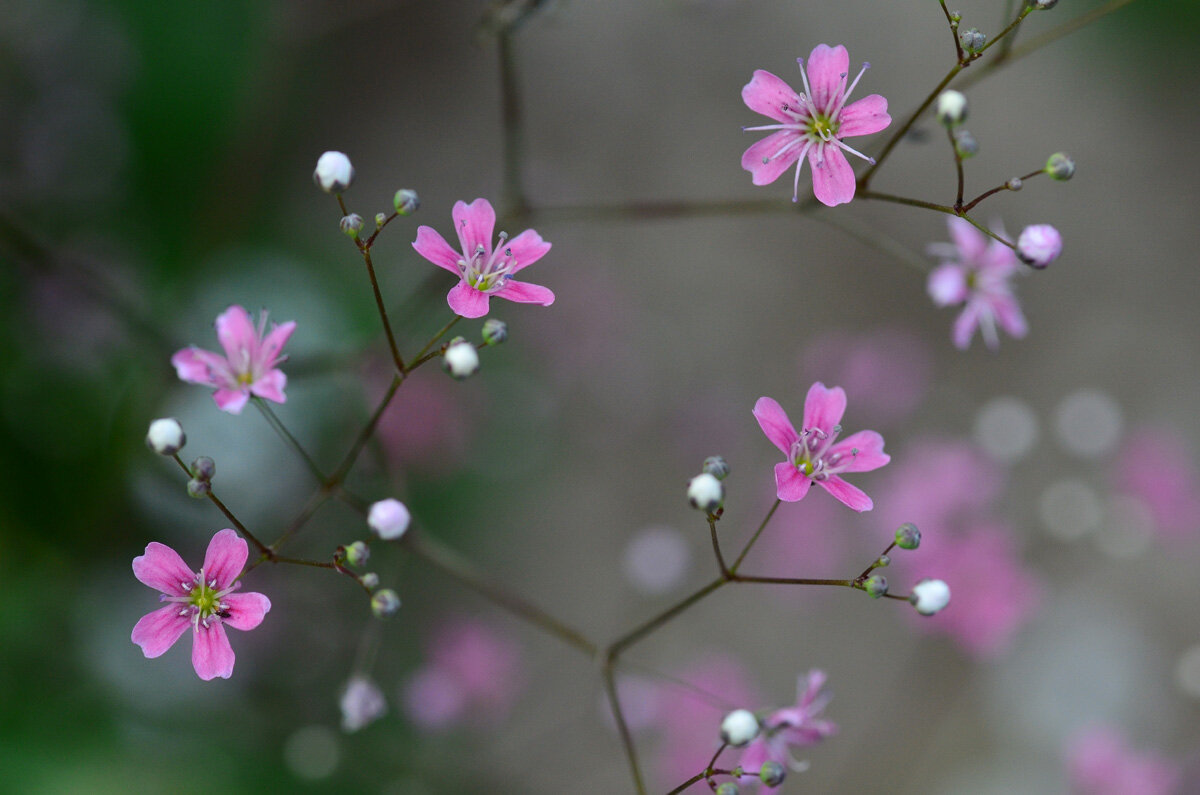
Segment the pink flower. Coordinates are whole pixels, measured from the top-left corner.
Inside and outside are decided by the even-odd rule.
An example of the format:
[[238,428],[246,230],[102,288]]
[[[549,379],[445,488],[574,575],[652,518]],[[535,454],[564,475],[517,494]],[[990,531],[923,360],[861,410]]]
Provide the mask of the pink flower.
[[279,354],[296,327],[294,320],[273,326],[266,334],[267,312],[262,312],[257,329],[244,308],[235,304],[217,317],[215,324],[218,338],[225,352],[225,356],[192,346],[176,352],[171,359],[180,379],[186,382],[216,387],[213,399],[221,410],[238,415],[252,394],[278,403],[285,402],[286,375],[276,366],[287,359]]
[[770,135],[749,147],[742,156],[742,167],[751,172],[754,185],[764,185],[774,182],[792,163],[796,163],[793,201],[797,201],[800,172],[806,155],[812,167],[814,195],[827,207],[849,202],[855,194],[856,182],[853,172],[842,150],[874,163],[872,159],[843,143],[842,139],[879,132],[890,124],[886,99],[876,93],[846,106],[846,100],[869,65],[865,65],[847,89],[849,59],[845,47],[820,44],[810,54],[807,73],[802,59],[797,59],[806,93],[798,94],[780,78],[765,70],[756,70],[752,79],[742,90],[742,99],[751,110],[774,119],[778,124],[742,128],[748,131],[774,131]]
[[172,548],[157,542],[147,545],[144,555],[133,559],[133,572],[139,581],[161,592],[160,601],[170,603],[144,616],[134,626],[131,637],[148,659],[161,656],[191,627],[193,637],[192,664],[200,679],[228,678],[232,675],[235,657],[224,628],[225,624],[244,632],[258,627],[271,606],[269,599],[261,593],[233,593],[241,585],[235,581],[242,571],[248,556],[247,542],[230,529],[223,529],[215,534],[209,544],[203,565],[199,572],[193,572]]
[[1153,752],[1135,753],[1118,731],[1106,728],[1094,728],[1077,737],[1070,745],[1067,752],[1067,763],[1071,792],[1080,795],[1170,795],[1179,791],[1182,778],[1181,766]]
[[[819,670],[812,670],[805,676],[799,677],[796,706],[776,710],[761,721],[762,731],[743,751],[738,763],[745,770],[744,781],[756,778],[763,764],[768,761],[775,761],[790,769],[791,749],[814,745],[837,732],[837,726],[831,721],[819,717],[832,696],[822,689],[827,675]],[[774,792],[777,788],[764,786],[764,790]]]
[[427,226],[420,226],[413,247],[421,256],[458,276],[461,280],[447,295],[448,304],[455,313],[466,318],[477,318],[488,314],[490,297],[494,295],[514,302],[550,305],[554,300],[554,293],[546,287],[513,280],[513,275],[542,258],[552,247],[535,230],[526,230],[508,242],[505,232],[500,233],[498,246],[493,250],[492,235],[496,220],[495,211],[487,200],[480,198],[468,205],[461,201],[455,203],[452,213],[462,252],[455,251],[438,232]]
[[1145,428],[1134,432],[1123,445],[1124,451],[1110,473],[1114,489],[1135,497],[1147,508],[1153,520],[1153,529],[1162,540],[1176,545],[1195,540],[1200,530],[1200,471],[1197,467],[1194,453],[1182,441],[1177,431]]
[[997,323],[1013,338],[1022,338],[1027,332],[1027,324],[1011,288],[1009,281],[1021,267],[1012,248],[990,238],[964,219],[952,216],[948,222],[953,244],[933,244],[929,251],[947,260],[929,274],[927,286],[930,295],[936,305],[947,306],[965,303],[965,307],[953,326],[952,338],[956,347],[966,350],[977,327],[991,350],[998,349]]
[[856,395],[856,405],[868,412],[876,422],[900,420],[916,409],[928,390],[931,361],[929,347],[923,339],[907,330],[895,328],[880,328],[864,332],[837,331],[829,332],[806,344],[801,365],[802,373],[840,384],[849,392]]
[[798,434],[785,412],[775,400],[762,396],[756,403],[753,414],[769,440],[788,457],[774,468],[779,500],[794,502],[805,496],[812,482],[816,482],[837,499],[855,511],[871,510],[873,501],[858,488],[845,482],[839,475],[844,472],[862,472],[874,470],[888,463],[891,458],[883,452],[884,440],[876,431],[861,431],[837,443],[837,438],[842,429],[839,423],[846,408],[846,395],[842,388],[827,389],[823,383],[817,382],[809,389],[805,403],[803,429]]

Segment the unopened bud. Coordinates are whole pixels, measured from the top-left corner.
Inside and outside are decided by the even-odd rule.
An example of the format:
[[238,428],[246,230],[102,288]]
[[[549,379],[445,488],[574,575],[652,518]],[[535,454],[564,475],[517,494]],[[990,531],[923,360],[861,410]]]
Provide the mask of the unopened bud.
[[342,715],[342,729],[348,733],[356,731],[368,725],[386,713],[387,709],[385,697],[379,687],[371,679],[359,674],[352,677],[345,687],[339,702]]
[[1058,0],[1034,0],[1031,4],[1035,10],[1048,10],[1057,5]]
[[1019,258],[1027,264],[1035,268],[1040,269],[1047,267],[1062,253],[1062,239],[1060,234],[1054,226],[1042,224],[1029,226],[1022,231],[1018,239],[1016,250]]
[[1023,180],[1018,177],[1013,177],[1006,181],[1005,188],[1011,191],[1018,191],[1022,189],[1023,185]]
[[206,456],[202,456],[195,459],[192,463],[190,468],[193,478],[205,481],[211,481],[215,474],[215,461],[211,458]]
[[712,475],[719,480],[723,480],[730,474],[730,468],[725,459],[721,456],[711,456],[705,459],[702,467],[702,471]]
[[397,213],[402,216],[410,215],[418,210],[420,206],[420,200],[416,191],[409,189],[401,189],[396,192],[394,196],[394,207]]
[[375,222],[377,229],[382,228],[387,221],[387,214],[380,212],[375,215]]
[[961,33],[959,38],[964,50],[973,54],[982,51],[986,43],[986,35],[981,32],[976,28],[972,27]]
[[207,480],[193,478],[188,480],[186,487],[188,495],[193,498],[199,499],[208,497],[211,492],[211,483]]
[[374,572],[366,572],[359,577],[359,581],[363,586],[369,590],[373,590],[378,587],[380,580],[378,574]]
[[687,492],[689,502],[692,507],[710,514],[714,513],[722,504],[724,497],[724,489],[722,483],[713,475],[707,472],[696,476],[689,481]]
[[458,380],[464,380],[478,371],[480,364],[478,353],[474,345],[468,342],[462,337],[456,337],[450,341],[443,355],[443,368],[454,378]]
[[1071,157],[1065,153],[1058,152],[1051,155],[1048,159],[1044,171],[1052,178],[1059,181],[1065,181],[1071,179],[1075,172],[1075,163]]
[[919,547],[921,540],[921,533],[915,524],[908,522],[903,524],[896,530],[895,537],[896,546],[908,550],[914,550]]
[[715,795],[739,795],[739,787],[733,782],[723,782],[714,789]]
[[364,565],[370,559],[370,548],[366,543],[360,540],[352,543],[344,547],[345,559],[351,565],[357,567]]
[[177,453],[186,443],[186,436],[179,422],[173,418],[164,418],[155,420],[150,424],[146,438],[146,443],[149,448],[160,455],[171,456]]
[[959,129],[954,131],[954,144],[956,152],[960,158],[965,159],[975,156],[979,151],[980,147],[978,142],[975,138],[972,133],[965,129]]
[[888,591],[887,579],[879,575],[872,575],[865,580],[862,585],[865,592],[870,596],[877,599],[885,595]]
[[923,579],[914,586],[909,601],[921,615],[930,616],[936,614],[947,606],[950,601],[950,589],[944,581],[937,579]]
[[388,589],[381,589],[373,594],[371,598],[371,609],[375,616],[379,618],[384,618],[389,616],[398,611],[401,605],[400,599],[394,590]]
[[783,765],[776,761],[772,760],[764,762],[759,772],[759,776],[763,784],[768,787],[779,787],[783,782],[786,776],[786,770]]
[[372,531],[382,539],[387,540],[395,540],[400,538],[408,529],[411,519],[410,513],[406,506],[396,499],[390,498],[373,503],[370,508],[368,514],[367,522]]
[[885,554],[881,554],[873,564],[873,568],[881,568],[889,566],[891,562],[891,557]]
[[940,123],[948,127],[953,127],[963,122],[967,116],[968,108],[966,96],[955,90],[945,90],[937,97],[935,113]]
[[357,240],[360,231],[363,227],[364,223],[362,217],[356,213],[352,213],[343,217],[339,224],[341,231],[348,236]]
[[490,346],[498,345],[506,341],[508,337],[508,328],[505,322],[495,318],[488,318],[483,324],[481,333],[484,344]]
[[338,194],[349,188],[353,181],[355,174],[354,169],[348,157],[343,153],[335,151],[328,151],[320,156],[313,177],[316,184],[324,191],[328,193]]
[[755,715],[747,709],[737,709],[726,715],[721,724],[720,733],[721,741],[733,747],[742,747],[751,742],[758,734],[760,730],[760,725]]

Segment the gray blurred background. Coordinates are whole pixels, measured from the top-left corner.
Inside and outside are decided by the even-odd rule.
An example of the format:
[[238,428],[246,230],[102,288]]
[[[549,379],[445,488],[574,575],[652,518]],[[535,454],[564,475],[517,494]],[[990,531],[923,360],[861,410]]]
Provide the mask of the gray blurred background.
[[[1068,747],[1087,726],[1113,726],[1137,753],[1157,754],[1181,777],[1178,792],[1199,790],[1200,637],[1194,567],[1200,561],[1195,254],[1196,104],[1183,98],[1198,12],[1186,2],[1140,2],[998,72],[967,91],[980,155],[967,163],[968,196],[1039,167],[1052,151],[1069,151],[1080,168],[1069,184],[1037,178],[978,212],[1016,234],[1025,224],[1053,223],[1066,241],[1061,260],[1017,283],[1031,333],[991,351],[950,346],[953,311],[935,309],[924,290],[925,245],[948,239],[943,215],[865,200],[800,216],[791,212],[789,179],[756,189],[738,162],[759,121],[738,93],[759,67],[797,84],[795,61],[820,43],[847,45],[852,64],[873,63],[854,95],[884,94],[896,126],[951,66],[954,54],[937,4],[736,0],[585,3],[559,0],[529,19],[513,39],[527,133],[523,174],[532,212],[506,231],[535,227],[554,247],[527,277],[557,292],[553,308],[492,303],[512,335],[461,385],[430,366],[411,378],[351,481],[361,495],[405,499],[418,525],[599,642],[615,637],[715,576],[706,524],[684,501],[684,485],[711,453],[730,461],[722,539],[736,551],[771,504],[777,454],[749,414],[759,395],[774,396],[799,423],[806,389],[816,379],[848,389],[847,431],[879,429],[893,463],[853,480],[876,498],[877,510],[857,517],[816,489],[801,505],[784,505],[745,569],[787,576],[854,577],[908,519],[948,540],[903,555],[885,572],[899,593],[939,563],[957,598],[945,615],[918,623],[908,606],[849,591],[729,586],[633,649],[623,686],[651,791],[667,791],[707,763],[724,709],[791,704],[798,673],[827,670],[840,735],[801,754],[812,766],[785,783],[784,792],[1068,792]],[[374,257],[404,351],[414,351],[451,317],[443,299],[453,280],[411,251],[417,223],[450,235],[454,201],[502,197],[498,47],[477,31],[483,2],[0,2],[0,297],[4,302],[0,380],[0,573],[10,609],[0,612],[0,791],[43,792],[625,792],[633,788],[592,662],[380,543],[371,566],[405,600],[401,613],[376,630],[361,591],[325,571],[263,566],[247,584],[275,605],[260,630],[230,634],[239,661],[231,681],[197,682],[183,642],[160,660],[145,660],[127,634],[155,597],[130,575],[130,560],[157,539],[195,563],[223,519],[210,504],[187,499],[178,470],[141,446],[148,420],[174,414],[188,431],[186,455],[216,458],[218,491],[245,524],[273,538],[312,491],[305,469],[252,409],[235,418],[216,411],[207,390],[176,381],[169,354],[187,344],[216,348],[210,322],[232,302],[296,321],[282,421],[332,468],[388,382],[386,351],[359,256],[338,231],[339,209],[309,179],[322,150],[348,152],[359,174],[346,202],[370,221],[402,186],[419,191],[423,209],[382,232]],[[445,628],[467,620],[516,662],[486,674],[502,696],[431,725],[413,694]],[[940,129],[926,119],[877,174],[876,190],[952,202],[954,170]],[[554,212],[559,206],[778,200],[779,211],[615,221]],[[364,658],[390,704],[387,716],[356,734],[339,730],[338,690]],[[318,558],[367,533],[356,513],[331,503],[299,537],[293,552]],[[1100,4],[1067,2],[1028,19],[1021,41]],[[998,32],[1005,3],[958,3],[967,26]],[[845,232],[847,222],[909,253],[899,259]]]

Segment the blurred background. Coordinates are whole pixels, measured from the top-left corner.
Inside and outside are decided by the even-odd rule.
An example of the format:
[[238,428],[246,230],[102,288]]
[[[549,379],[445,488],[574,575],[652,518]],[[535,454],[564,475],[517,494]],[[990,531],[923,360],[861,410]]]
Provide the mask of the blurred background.
[[[510,233],[534,226],[554,247],[528,277],[557,293],[553,308],[492,302],[511,339],[485,355],[481,374],[461,384],[428,366],[407,382],[350,481],[360,495],[404,499],[418,526],[599,642],[614,638],[715,576],[706,523],[684,501],[685,484],[709,454],[731,463],[721,537],[736,551],[772,504],[775,451],[749,414],[759,395],[774,396],[798,423],[807,387],[816,379],[848,390],[847,431],[880,430],[893,463],[853,480],[875,497],[876,511],[854,516],[821,491],[781,509],[743,571],[784,576],[854,577],[909,520],[927,539],[884,572],[900,593],[924,575],[946,578],[956,597],[944,614],[921,621],[904,602],[873,602],[859,592],[748,585],[726,587],[629,652],[620,685],[652,791],[664,792],[704,767],[725,710],[791,705],[798,674],[827,670],[840,735],[805,751],[784,792],[1200,792],[1197,715],[1200,708],[1200,506],[1196,250],[1197,104],[1183,99],[1180,52],[1196,40],[1197,6],[1180,0],[1138,3],[1008,67],[967,90],[980,155],[967,163],[968,196],[1039,167],[1055,150],[1073,154],[1079,174],[1066,185],[1040,177],[979,211],[1014,233],[1030,223],[1054,223],[1067,243],[1058,263],[1018,281],[1030,336],[960,353],[949,344],[955,310],[934,308],[925,291],[926,245],[948,239],[944,216],[866,201],[796,216],[787,179],[756,189],[738,163],[758,118],[738,94],[756,68],[796,81],[795,59],[825,41],[873,64],[854,95],[884,94],[897,125],[949,69],[954,55],[936,4],[750,0],[558,1],[527,20],[513,40],[527,133],[523,173],[532,210]],[[348,152],[359,176],[345,200],[369,221],[402,186],[420,192],[423,209],[383,230],[374,257],[403,351],[413,352],[451,317],[443,297],[454,281],[410,249],[419,223],[450,236],[453,201],[502,197],[498,46],[477,28],[488,7],[481,2],[5,2],[0,4],[0,580],[8,609],[0,612],[0,791],[39,792],[627,792],[633,789],[593,663],[391,547],[375,543],[371,567],[405,604],[387,624],[373,620],[361,590],[324,570],[263,566],[246,579],[274,605],[260,629],[231,635],[238,663],[232,680],[197,681],[184,640],[161,659],[145,660],[128,632],[158,602],[129,569],[150,540],[170,544],[193,566],[225,519],[207,502],[188,499],[179,470],[141,443],[152,417],[178,416],[190,439],[183,455],[216,459],[215,490],[250,529],[273,539],[311,494],[309,473],[255,411],[219,413],[208,390],[178,382],[168,358],[186,344],[216,348],[211,321],[231,303],[296,322],[280,418],[326,468],[333,468],[387,385],[390,366],[361,259],[338,231],[339,209],[309,178],[321,151]],[[950,203],[955,172],[940,130],[926,119],[879,172],[874,189]],[[760,201],[778,199],[780,212],[612,220],[546,208],[635,202]],[[292,552],[319,558],[367,533],[360,516],[332,502],[299,535]],[[371,676],[389,711],[372,725],[344,732],[338,698],[355,672]],[[963,0],[964,25],[998,33],[1004,4]],[[1101,4],[1087,1],[1032,15],[1022,41]],[[845,224],[889,239],[897,257],[846,233]],[[464,321],[456,331],[476,339],[480,321]]]

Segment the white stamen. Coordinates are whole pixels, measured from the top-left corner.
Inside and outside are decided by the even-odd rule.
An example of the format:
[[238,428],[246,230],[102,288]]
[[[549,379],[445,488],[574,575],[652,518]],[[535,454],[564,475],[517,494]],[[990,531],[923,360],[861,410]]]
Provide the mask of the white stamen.
[[812,91],[809,84],[802,58],[797,58],[797,62],[800,68],[805,91],[801,96],[805,103],[809,117],[817,117],[817,111],[811,99]]
[[873,157],[868,156],[847,145],[841,139],[836,139],[831,142],[840,148],[865,160],[871,164],[874,165],[876,161]]

